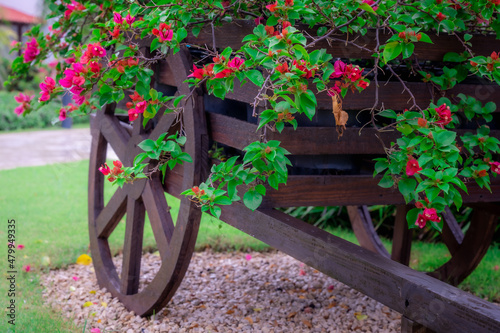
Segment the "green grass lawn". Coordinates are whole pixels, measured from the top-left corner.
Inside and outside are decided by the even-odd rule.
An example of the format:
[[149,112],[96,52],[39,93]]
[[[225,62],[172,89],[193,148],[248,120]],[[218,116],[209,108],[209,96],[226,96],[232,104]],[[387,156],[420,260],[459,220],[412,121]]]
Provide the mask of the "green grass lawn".
[[[19,271],[27,263],[33,267],[33,272],[18,274],[16,282],[17,293],[16,302],[18,306],[16,332],[76,332],[80,331],[59,315],[46,308],[42,301],[41,290],[38,283],[39,273],[49,269],[64,267],[75,262],[79,254],[88,253],[87,211],[87,189],[88,161],[75,162],[38,167],[30,167],[0,171],[0,198],[3,227],[0,231],[0,236],[6,245],[7,237],[7,220],[16,219],[16,243],[25,245],[25,249],[16,252],[16,267]],[[260,251],[268,249],[267,245],[205,214],[202,220],[197,245],[198,250],[210,247],[216,250],[255,250]],[[500,251],[497,245],[491,247],[481,265],[460,287],[497,302],[500,298],[500,271],[494,269],[500,262]],[[446,258],[447,252],[443,244],[415,243],[412,255],[412,264],[422,270],[427,270]],[[112,247],[115,252],[119,251],[123,239],[124,223],[120,223],[112,238]],[[355,242],[355,238],[351,231],[332,228],[331,232],[350,241]],[[154,248],[154,241],[150,227],[146,223],[145,240],[146,247]],[[1,295],[7,294],[6,280],[2,279],[0,286]],[[105,187],[105,197],[110,198],[114,189],[110,186]],[[3,319],[0,323],[0,332],[7,331],[3,327],[7,322]],[[175,210],[176,202],[169,197],[169,203]],[[2,305],[5,309],[8,298],[4,296]],[[6,261],[4,260],[3,272],[7,272]],[[390,246],[390,242],[386,241],[386,246]]]

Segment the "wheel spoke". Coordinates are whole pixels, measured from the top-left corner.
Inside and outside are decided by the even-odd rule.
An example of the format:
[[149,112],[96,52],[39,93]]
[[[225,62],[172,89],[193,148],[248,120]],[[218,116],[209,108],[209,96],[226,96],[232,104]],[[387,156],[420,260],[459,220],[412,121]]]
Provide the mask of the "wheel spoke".
[[101,130],[102,133],[117,155],[121,161],[125,161],[127,156],[126,152],[127,148],[127,143],[130,138],[130,136],[126,129],[121,125],[118,119],[111,115],[103,115],[102,119]]
[[104,208],[99,214],[96,220],[96,226],[97,234],[99,238],[108,238],[113,231],[116,227],[121,219],[124,215],[126,211],[126,202],[127,194],[123,188],[118,188],[108,203]]
[[164,191],[158,175],[157,175],[147,184],[143,193],[143,199],[148,215],[160,255],[162,259],[168,255],[168,245],[171,239],[175,227],[169,212],[170,207],[166,201]]
[[367,206],[347,206],[349,216],[352,226],[354,232],[361,246],[373,252],[378,253],[386,257],[389,257],[389,253],[383,245],[374,228]]
[[128,196],[127,203],[127,213],[125,237],[123,252],[123,261],[121,275],[121,292],[126,295],[136,294],[138,291],[140,275],[140,270],[142,251],[145,213],[144,205],[142,199],[136,200]]
[[391,259],[400,262],[400,263],[408,266],[410,261],[411,250],[412,230],[408,228],[406,216],[408,210],[408,206],[403,205],[401,206],[397,206],[397,210],[393,235],[393,241],[391,255]]
[[445,210],[442,214],[444,221],[443,229],[442,234],[442,238],[450,253],[452,255],[457,251],[459,247],[463,243],[464,235],[462,231],[460,226],[456,220],[453,214],[447,206]]

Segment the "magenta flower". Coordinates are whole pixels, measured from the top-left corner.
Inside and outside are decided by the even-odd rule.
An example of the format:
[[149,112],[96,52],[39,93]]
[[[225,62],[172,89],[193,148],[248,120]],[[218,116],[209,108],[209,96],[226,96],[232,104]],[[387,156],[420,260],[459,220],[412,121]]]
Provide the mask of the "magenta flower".
[[426,219],[429,220],[436,222],[440,222],[441,218],[437,215],[437,212],[435,208],[425,208],[423,214]]
[[30,272],[31,270],[31,266],[29,265],[25,265],[24,264],[23,269],[25,272]]
[[105,176],[107,176],[111,171],[109,167],[105,162],[103,166],[102,164],[101,166],[98,170]]
[[255,25],[259,25],[264,23],[265,22],[265,18],[263,17],[259,17],[254,20],[255,24]]
[[203,78],[206,73],[206,71],[202,68],[197,68],[193,63],[193,70],[192,74],[188,75],[188,77],[193,77],[197,79],[203,79]]
[[437,124],[442,128],[446,125],[450,123],[452,119],[451,111],[449,107],[445,104],[444,104],[439,107],[435,109],[435,110],[440,118],[436,123]]
[[248,262],[249,261],[252,259],[252,256],[249,254],[246,254],[245,258]]
[[135,21],[135,17],[133,17],[129,14],[128,14],[125,19],[125,20],[129,25],[133,25],[131,24]]
[[59,114],[59,121],[64,121],[67,117],[67,110],[63,108],[61,108]]
[[32,37],[32,40],[26,43],[26,49],[24,53],[24,62],[27,63],[32,61],[35,60],[38,55],[39,55],[40,51],[38,47],[39,45],[36,39]]
[[346,69],[346,64],[341,61],[342,60],[337,60],[334,64],[334,74],[333,72],[330,76],[330,78],[338,78],[342,76],[345,73]]
[[76,276],[74,276],[72,278],[74,281],[78,281],[80,278]]
[[114,22],[118,24],[122,24],[124,20],[120,13],[114,12],[113,17],[114,15]]
[[410,157],[407,163],[406,168],[406,172],[407,176],[412,176],[417,173],[421,171],[422,169],[419,165],[417,160],[412,157]]
[[415,223],[415,225],[419,226],[421,229],[425,227],[427,221],[426,217],[423,214],[419,214]]
[[491,171],[497,174],[500,174],[500,162],[490,162]]
[[238,70],[240,70],[240,68],[243,64],[244,62],[241,58],[237,57],[234,57],[228,64],[228,65],[230,68],[234,68]]
[[31,96],[25,95],[22,93],[21,93],[17,96],[15,96],[16,103],[17,102],[21,104],[19,106],[15,108],[14,112],[19,116],[24,113],[24,112],[30,108],[30,104],[32,99],[34,96]]
[[55,82],[53,78],[51,77],[46,77],[45,79],[39,86],[41,90],[40,94],[41,96],[39,99],[40,102],[44,101],[48,101],[50,99],[50,95],[53,91],[55,88]]
[[18,247],[17,248],[21,250],[25,248],[25,246],[21,244],[20,244],[16,246]]
[[98,328],[94,328],[89,331],[92,333],[101,333],[101,330]]
[[145,101],[141,101],[136,104],[136,112],[138,113],[142,113],[146,110],[147,106],[148,103]]
[[136,109],[129,109],[128,112],[129,117],[129,121],[131,121],[131,122],[136,120],[139,116],[139,114]]

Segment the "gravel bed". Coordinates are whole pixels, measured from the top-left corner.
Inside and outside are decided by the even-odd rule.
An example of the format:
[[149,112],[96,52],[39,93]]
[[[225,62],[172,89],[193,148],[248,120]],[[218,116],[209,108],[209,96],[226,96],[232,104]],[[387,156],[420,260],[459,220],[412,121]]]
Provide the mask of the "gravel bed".
[[[73,320],[81,328],[87,320],[87,333],[92,328],[100,328],[102,332],[150,333],[155,332],[399,332],[401,316],[396,312],[368,297],[280,252],[258,253],[217,253],[207,251],[194,254],[187,274],[177,292],[166,308],[154,316],[147,318],[142,318],[127,310],[107,291],[98,287],[92,266],[73,265],[65,270],[54,270],[40,278],[45,289],[44,296],[50,306]],[[145,254],[142,261],[142,275],[144,280],[152,279],[159,267],[160,259],[156,254]],[[118,271],[121,258],[117,257],[115,262]]]

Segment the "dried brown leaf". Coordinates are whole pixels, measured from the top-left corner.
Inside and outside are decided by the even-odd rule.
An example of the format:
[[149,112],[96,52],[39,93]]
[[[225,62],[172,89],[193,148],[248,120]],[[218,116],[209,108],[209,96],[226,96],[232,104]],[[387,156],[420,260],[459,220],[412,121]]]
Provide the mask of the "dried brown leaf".
[[312,324],[309,320],[303,319],[302,321],[304,324],[305,325],[310,329],[312,328]]
[[343,134],[343,130],[346,128],[346,124],[348,120],[348,116],[347,112],[343,111],[342,108],[342,101],[340,96],[336,93],[330,97],[332,97],[332,108],[336,123],[337,129],[337,133],[339,134],[339,138]]

